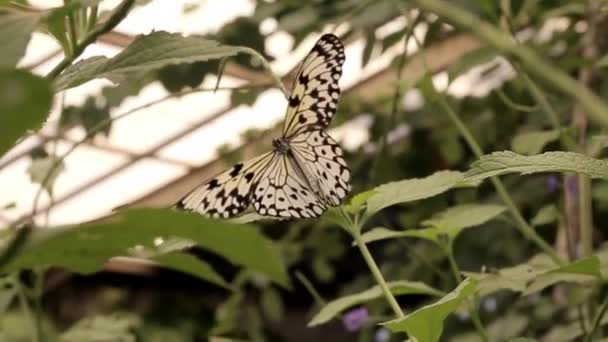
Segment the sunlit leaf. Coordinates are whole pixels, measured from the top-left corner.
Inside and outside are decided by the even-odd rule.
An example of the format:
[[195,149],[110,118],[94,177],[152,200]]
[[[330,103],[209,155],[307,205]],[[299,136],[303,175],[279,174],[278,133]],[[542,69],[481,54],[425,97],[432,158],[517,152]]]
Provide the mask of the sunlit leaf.
[[236,55],[238,51],[235,47],[221,45],[215,41],[195,36],[183,36],[179,34],[162,31],[156,31],[149,34],[138,36],[130,45],[117,55],[111,58],[98,56],[83,60],[69,67],[61,74],[57,78],[55,82],[55,89],[61,90],[77,86],[95,78],[107,78],[117,82],[128,77],[132,72],[139,72],[157,70],[168,65],[218,59]]
[[464,186],[474,186],[474,183],[465,183],[464,178],[462,173],[455,171],[440,171],[424,178],[410,179],[384,184],[379,186],[374,189],[375,193],[367,200],[367,215],[370,216],[384,208],[400,203],[404,203],[432,197],[447,191],[455,187]]
[[542,131],[528,132],[519,134],[514,137],[511,143],[511,147],[514,152],[525,155],[534,155],[540,153],[544,147],[546,145],[558,139],[561,134],[559,130],[553,130],[549,131]]
[[6,267],[6,271],[46,266],[61,266],[80,273],[90,273],[98,271],[110,257],[127,255],[128,249],[138,245],[150,245],[157,237],[179,237],[191,240],[201,247],[222,256],[233,263],[259,272],[280,285],[289,286],[289,281],[278,250],[252,225],[241,225],[219,220],[208,219],[195,214],[162,209],[138,209],[122,211],[102,222],[91,223],[65,228],[56,228],[50,236],[34,240],[28,247]]
[[26,71],[16,70],[0,71],[0,156],[7,152],[15,143],[29,131],[34,131],[39,129],[46,119],[52,102],[52,94],[50,86],[47,81]]
[[501,205],[465,204],[449,208],[441,212],[429,219],[422,222],[423,225],[440,227],[467,228],[480,225],[494,218],[504,212],[507,209]]
[[465,272],[464,275],[478,280],[478,292],[482,295],[486,295],[504,289],[527,294],[538,292],[547,287],[560,282],[568,282],[583,283],[595,280],[600,276],[600,263],[597,257],[592,257],[575,261],[561,266],[557,265],[546,255],[537,255],[525,263],[511,267],[502,269],[495,273],[485,273],[485,274]]
[[[20,59],[24,56],[26,48],[30,40],[31,35],[36,28],[41,18],[40,14],[36,13],[9,11],[4,9],[0,9],[0,47],[0,68],[10,68],[15,66]],[[0,76],[0,83],[7,75],[5,74]],[[4,90],[0,90],[2,95]]]
[[48,193],[52,193],[53,186],[55,181],[59,175],[64,169],[64,162],[55,156],[50,155],[45,157],[32,159],[31,164],[27,170],[28,173],[32,182],[42,185]]
[[528,174],[542,172],[573,172],[587,175],[593,178],[608,178],[608,162],[590,157],[582,154],[571,152],[547,152],[542,154],[531,156],[523,156],[510,151],[502,151],[483,156],[472,164],[470,170],[466,173],[465,178],[468,181],[480,181],[490,177],[497,176],[509,173],[515,173]]
[[350,202],[345,208],[347,211],[353,214],[358,213],[361,209],[366,203],[369,198],[375,194],[375,190],[369,190],[357,194],[352,198]]
[[263,291],[260,299],[262,308],[267,317],[271,320],[276,322],[280,321],[284,314],[283,303],[279,292],[273,287],[266,287]]
[[434,227],[430,228],[416,229],[411,229],[403,231],[398,231],[392,230],[382,227],[377,227],[365,232],[362,236],[362,240],[366,243],[387,239],[409,237],[420,238],[439,243],[438,237],[442,232],[438,229]]
[[116,313],[111,315],[100,315],[84,318],[76,323],[59,337],[59,341],[64,342],[99,341],[106,341],[135,342],[136,336],[133,329],[138,326],[141,322],[139,318],[134,314],[128,313]]
[[547,205],[542,207],[534,217],[532,218],[531,223],[536,226],[548,224],[555,222],[559,216],[559,211],[555,205],[551,204],[552,205]]
[[[316,326],[328,322],[343,311],[353,306],[361,304],[382,297],[383,295],[381,288],[377,285],[369,289],[355,294],[346,296],[333,300],[325,305],[321,309],[308,324],[308,326]],[[387,283],[393,295],[419,294],[423,295],[442,296],[441,292],[421,282],[401,281],[396,281]]]
[[382,323],[386,327],[394,332],[405,332],[411,337],[415,338],[419,341],[434,342],[439,341],[443,331],[443,323],[446,317],[457,309],[463,301],[469,296],[473,294],[476,288],[476,281],[471,279],[465,279],[458,287],[435,303],[425,306],[402,318]]

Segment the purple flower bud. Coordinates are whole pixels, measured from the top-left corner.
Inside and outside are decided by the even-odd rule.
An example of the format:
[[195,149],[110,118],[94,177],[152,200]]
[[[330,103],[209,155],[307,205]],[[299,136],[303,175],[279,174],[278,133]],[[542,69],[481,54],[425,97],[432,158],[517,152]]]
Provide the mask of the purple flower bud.
[[546,180],[547,187],[549,192],[554,192],[558,190],[560,185],[560,179],[557,175],[553,174],[551,175],[549,175]]
[[345,313],[342,320],[344,326],[346,330],[352,332],[360,330],[369,320],[369,315],[368,310],[364,307],[360,307],[351,310]]

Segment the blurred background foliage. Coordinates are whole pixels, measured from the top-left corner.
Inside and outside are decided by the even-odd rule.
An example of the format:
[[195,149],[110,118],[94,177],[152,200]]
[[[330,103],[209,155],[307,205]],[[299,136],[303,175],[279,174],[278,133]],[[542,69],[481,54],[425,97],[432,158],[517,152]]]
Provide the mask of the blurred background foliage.
[[[328,220],[261,221],[264,233],[277,243],[294,285],[289,291],[246,269],[238,269],[203,249],[193,248],[191,252],[211,262],[235,290],[229,291],[175,271],[157,269],[146,275],[114,273],[110,269],[87,277],[51,268],[46,277],[42,308],[47,314],[44,324],[61,335],[61,341],[204,341],[209,336],[227,336],[236,340],[269,341],[390,341],[404,338],[374,324],[391,317],[383,298],[366,303],[361,325],[346,324],[353,310],[328,324],[308,329],[305,325],[319,306],[296,272],[303,275],[321,297],[329,300],[371,288],[375,283],[358,251],[352,247],[350,237]],[[370,118],[369,141],[346,156],[353,171],[353,195],[390,181],[425,176],[442,169],[465,170],[477,159],[421,78],[388,83],[378,96],[363,96],[347,91],[342,95],[334,127],[363,116]],[[257,1],[254,15],[235,19],[208,37],[229,45],[245,45],[265,55],[265,36],[281,30],[295,38],[294,49],[304,38],[321,33],[330,25],[342,24],[347,28],[341,38],[346,44],[359,38],[366,41],[361,63],[366,64],[390,48],[402,43],[410,28],[410,24],[381,38],[377,29],[391,21],[415,12],[417,20],[407,22],[427,28],[420,42],[425,49],[450,42],[455,36],[472,34],[452,25],[436,14],[418,9],[416,2],[387,0],[301,1],[286,0]],[[608,98],[608,14],[606,6],[593,1],[457,0],[449,3],[464,9],[525,44],[555,66],[577,79],[587,70],[593,71],[585,83],[602,98]],[[516,72],[514,76],[474,96],[446,97],[447,103],[457,112],[485,153],[512,149],[513,138],[524,133],[554,129],[542,105],[530,90],[530,81],[539,87],[568,134],[586,141],[603,130],[591,123],[583,136],[571,122],[578,104],[544,81]],[[504,341],[517,336],[542,337],[576,321],[576,303],[601,290],[558,286],[527,296],[503,290],[481,298],[480,315],[487,326],[492,341]],[[81,125],[87,131],[109,117],[109,111],[150,83],[160,81],[169,92],[175,93],[199,86],[205,77],[221,72],[223,60],[172,65],[123,82],[87,99],[82,106],[66,106],[61,114],[62,130]],[[461,233],[454,246],[455,259],[462,271],[490,271],[523,263],[540,251],[516,230],[508,214],[501,217]],[[437,245],[418,239],[395,239],[370,244],[371,251],[387,280],[417,280],[447,293],[458,284],[449,273],[449,262]],[[565,229],[564,178],[557,174],[503,177],[505,185],[526,218],[538,217],[536,231],[565,257],[569,253],[559,242],[559,231]],[[444,209],[463,203],[501,202],[489,182],[477,188],[460,189],[414,203],[390,207],[373,217],[366,227],[382,226],[397,230],[420,227],[423,220]],[[445,71],[449,83],[477,67],[477,85],[497,77],[501,52],[484,44],[434,72]],[[442,341],[477,341],[469,315],[463,310],[447,319]],[[2,316],[2,335],[6,341],[27,341],[30,335],[15,302]],[[593,188],[594,245],[599,247],[605,233],[602,223],[608,213],[606,185],[598,181]],[[0,310],[23,290],[14,280],[6,280],[0,295]],[[263,87],[233,92],[231,99],[234,105],[251,105]],[[401,306],[409,310],[428,302],[428,297],[413,295],[399,298]],[[416,88],[425,105],[406,109],[403,95]],[[248,54],[229,59],[249,70],[263,70]],[[540,145],[539,151],[564,149],[557,136]],[[414,57],[397,56],[389,68],[396,73]],[[275,18],[277,25],[273,32],[262,34],[259,27],[266,18]],[[241,159],[240,153],[227,147],[221,153],[229,163]],[[397,127],[407,127],[407,132],[386,143],[384,137]],[[258,141],[266,132],[247,132],[246,141]],[[47,158],[52,151],[35,151],[33,161]],[[31,286],[26,273],[19,275],[26,287]],[[199,4],[194,1],[183,10],[190,11]],[[594,30],[592,43],[583,36]],[[95,134],[110,134],[110,126]],[[515,60],[513,68],[521,69]]]

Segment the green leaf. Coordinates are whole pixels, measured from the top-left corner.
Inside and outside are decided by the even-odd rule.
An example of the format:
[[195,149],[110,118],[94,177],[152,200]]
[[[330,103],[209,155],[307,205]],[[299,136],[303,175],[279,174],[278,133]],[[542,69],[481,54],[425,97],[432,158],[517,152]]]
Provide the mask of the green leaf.
[[4,155],[15,143],[29,131],[38,130],[44,122],[50,109],[52,101],[52,93],[49,83],[40,77],[33,75],[26,71],[16,70],[0,71],[0,156]]
[[413,229],[402,231],[396,231],[392,230],[382,227],[376,227],[365,233],[361,237],[364,243],[367,243],[386,239],[406,237],[422,238],[439,244],[439,235],[442,234],[441,230],[434,228]]
[[486,63],[497,57],[497,50],[491,47],[487,46],[482,46],[465,54],[459,58],[457,62],[450,65],[448,69],[448,78],[450,82],[462,74],[468,71],[472,68],[479,65]]
[[405,332],[412,338],[418,339],[416,341],[436,342],[440,339],[443,329],[443,323],[446,317],[453,312],[460,306],[461,302],[474,293],[476,286],[476,281],[471,279],[465,279],[458,287],[435,303],[425,306],[402,318],[382,323],[386,327],[394,332]]
[[[313,318],[307,325],[310,327],[326,323],[335,317],[341,312],[353,306],[360,304],[365,303],[383,296],[381,288],[377,285],[368,290],[336,299],[326,304]],[[436,296],[441,296],[442,292],[435,289],[421,282],[401,281],[387,282],[390,292],[395,295],[418,294]]]
[[534,293],[559,282],[571,282],[582,283],[594,280],[601,276],[599,259],[595,256],[560,266],[555,264],[547,255],[536,255],[527,262],[522,264],[500,270],[496,273],[484,274],[464,272],[466,276],[478,280],[478,293],[483,296],[500,290],[505,289],[526,294]]
[[161,254],[153,258],[156,262],[165,267],[189,274],[228,289],[231,288],[222,277],[207,263],[192,255],[178,252],[174,252],[167,254]]
[[264,312],[269,319],[275,322],[279,322],[283,316],[284,312],[283,303],[279,292],[273,287],[268,287],[263,290],[261,297],[261,306]]
[[352,198],[350,202],[347,206],[345,206],[346,211],[352,214],[357,214],[366,203],[370,197],[374,195],[377,192],[374,190],[369,190],[359,193]]
[[44,25],[52,37],[55,38],[66,54],[71,53],[70,48],[70,44],[67,37],[66,28],[66,21],[69,15],[85,7],[98,4],[102,0],[73,0],[69,1],[64,1],[65,5],[61,7],[55,8],[47,12],[47,14],[44,20]]
[[142,323],[139,318],[134,314],[124,313],[117,313],[110,315],[100,315],[82,319],[75,324],[60,336],[59,341],[64,342],[98,341],[100,342],[107,341],[136,342],[136,336],[133,330]]
[[487,178],[501,175],[509,173],[515,173],[528,174],[542,172],[573,172],[587,175],[593,178],[608,178],[608,162],[586,156],[582,154],[571,152],[547,152],[542,154],[531,156],[523,156],[510,151],[502,151],[483,156],[478,160],[472,163],[471,168],[465,175],[465,180],[470,182],[481,181]]
[[424,225],[431,226],[431,228],[413,229],[402,231],[396,231],[381,227],[374,228],[361,236],[365,243],[386,239],[406,237],[412,237],[425,239],[441,245],[440,235],[447,235],[452,240],[464,229],[483,224],[504,212],[505,207],[498,205],[478,205],[472,204],[452,207],[436,215],[432,218],[423,222]]
[[157,31],[146,35],[140,35],[126,48],[113,58],[108,58],[99,56],[86,59],[68,67],[63,73],[58,76],[55,82],[55,87],[57,91],[77,86],[95,78],[106,78],[118,82],[135,72],[146,72],[159,69],[168,65],[218,59],[236,55],[239,51],[237,47],[221,45],[215,41],[195,36],[183,36],[179,34],[162,31]]
[[185,238],[194,242],[201,247],[224,257],[233,263],[258,271],[282,286],[289,286],[289,280],[278,250],[252,225],[241,225],[220,220],[208,219],[196,214],[163,209],[137,209],[122,211],[103,222],[90,223],[66,228],[56,228],[50,236],[36,239],[17,257],[6,267],[6,272],[43,266],[58,266],[82,273],[91,273],[99,270],[108,259],[115,256],[127,255],[129,249],[137,245],[150,246],[156,237],[170,238],[175,237]]
[[561,134],[559,130],[552,130],[550,131],[540,131],[528,132],[519,134],[514,137],[511,143],[511,147],[513,151],[520,154],[529,155],[533,155],[537,154],[541,152],[545,145],[558,139]]
[[[41,18],[41,14],[24,12],[10,11],[0,9],[0,47],[0,69],[5,68],[13,68],[24,55],[28,44],[32,34],[36,28]],[[5,79],[6,75],[0,75],[0,82]],[[2,95],[4,90],[0,90]]]
[[409,179],[384,184],[372,189],[376,192],[367,200],[367,210],[366,215],[370,216],[376,213],[382,209],[395,204],[409,202],[432,197],[447,191],[455,187],[466,186],[475,186],[475,183],[465,183],[464,178],[462,173],[455,171],[439,171],[425,178]]
[[495,205],[465,204],[449,208],[427,220],[422,222],[423,225],[439,227],[467,228],[483,224],[504,212],[507,209],[501,205]]
[[533,217],[531,221],[532,225],[537,226],[553,223],[558,219],[559,215],[559,211],[554,204],[550,204],[543,207],[539,210],[537,214]]
[[59,174],[64,170],[64,166],[63,161],[59,160],[58,157],[49,155],[41,158],[34,158],[27,170],[27,172],[30,176],[30,180],[35,183],[42,185],[49,194],[52,194],[52,191],[54,183]]
[[525,295],[541,291],[542,290],[547,287],[560,282],[570,282],[583,283],[596,281],[601,278],[600,261],[596,255],[588,258],[578,260],[551,270],[537,277],[528,285],[526,290],[522,294]]
[[509,342],[536,342],[539,340],[533,339],[535,338],[521,337],[517,337],[509,340]]

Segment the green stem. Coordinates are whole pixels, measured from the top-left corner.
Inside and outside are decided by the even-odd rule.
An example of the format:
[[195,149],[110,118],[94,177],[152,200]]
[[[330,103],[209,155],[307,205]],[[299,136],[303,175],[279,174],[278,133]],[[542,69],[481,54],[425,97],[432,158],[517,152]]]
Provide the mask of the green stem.
[[[543,113],[544,113],[554,129],[558,130],[562,129],[559,118],[559,116],[538,85],[519,67],[515,66],[516,69],[526,85],[532,96],[540,107]],[[577,144],[571,136],[567,134],[560,134],[560,141],[563,147],[567,150],[574,151],[578,150]]]
[[[534,242],[542,250],[553,259],[557,263],[561,265],[562,261],[551,246],[541,238],[527,222],[522,215],[504,186],[498,177],[492,177],[491,181],[502,200],[509,210],[511,214],[517,222],[517,226],[522,234],[528,239]],[[460,118],[450,106],[441,94],[438,94],[437,101],[452,121],[475,155],[479,158],[483,155],[483,151],[469,130],[464,124]]]
[[123,0],[114,11],[111,16],[101,25],[97,28],[91,31],[84,37],[80,43],[76,44],[72,55],[65,55],[65,58],[45,77],[48,79],[53,80],[78,57],[82,54],[87,46],[94,42],[102,35],[110,31],[124,19],[136,0]]
[[67,31],[66,29],[69,44],[70,48],[69,55],[73,55],[77,48],[78,42],[76,24],[73,11],[70,11],[67,16]]
[[[469,311],[471,315],[471,319],[482,341],[487,342],[488,338],[487,333],[480,318],[478,309],[479,305],[479,296],[475,293],[474,300],[468,302],[469,307]],[[447,243],[447,246],[441,246],[444,252],[448,259],[452,273],[457,283],[461,283],[463,280],[458,266],[453,255],[452,241]]]
[[517,103],[513,100],[508,97],[508,96],[502,89],[498,88],[496,92],[502,101],[508,106],[514,109],[515,110],[523,112],[532,112],[538,110],[537,106],[526,105]]
[[608,126],[608,106],[594,93],[573,79],[561,70],[547,63],[531,49],[518,45],[509,34],[505,33],[480,19],[474,15],[448,2],[439,0],[414,0],[419,6],[449,20],[457,25],[470,30],[489,45],[518,58],[529,72],[545,80],[561,91],[569,95],[580,103],[587,111],[591,118],[604,126]]
[[601,323],[603,317],[608,309],[608,296],[606,296],[603,301],[599,310],[595,316],[592,325],[591,329],[588,334],[585,338],[584,342],[591,342],[594,338],[597,331]]
[[41,341],[41,334],[39,333],[37,321],[29,305],[27,297],[24,290],[23,286],[17,276],[13,276],[12,279],[13,286],[15,286],[17,290],[17,295],[22,312],[29,322],[31,326],[32,340],[36,342]]
[[580,226],[581,234],[580,238],[582,242],[583,256],[586,257],[590,257],[593,253],[593,226],[591,220],[592,209],[591,196],[591,182],[588,176],[582,175],[578,175],[580,215]]
[[287,100],[289,99],[290,93],[288,89],[287,89],[282,81],[272,70],[271,66],[267,60],[260,53],[254,49],[246,47],[240,47],[235,47],[238,52],[248,54],[255,57],[263,66],[268,72],[271,76],[274,82],[277,86],[283,93]]
[[326,304],[326,302],[316,289],[314,287],[310,281],[304,275],[304,274],[299,271],[295,271],[295,275],[296,277],[302,284],[314,299],[317,306],[322,307]]
[[39,341],[45,341],[43,333],[43,328],[42,326],[44,314],[42,307],[42,301],[44,282],[44,269],[34,269],[35,276],[34,285],[34,293],[33,291],[35,309],[36,327],[37,336],[39,336]]
[[374,277],[377,283],[381,288],[385,298],[391,307],[393,311],[398,318],[406,317],[403,312],[389,288],[376,263],[363,240],[362,241],[361,235],[358,229],[352,229],[352,235],[355,240],[360,251],[363,257]]

